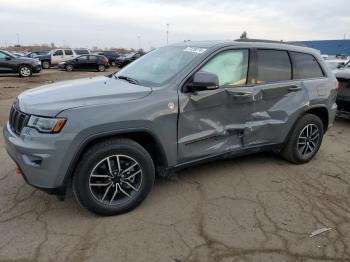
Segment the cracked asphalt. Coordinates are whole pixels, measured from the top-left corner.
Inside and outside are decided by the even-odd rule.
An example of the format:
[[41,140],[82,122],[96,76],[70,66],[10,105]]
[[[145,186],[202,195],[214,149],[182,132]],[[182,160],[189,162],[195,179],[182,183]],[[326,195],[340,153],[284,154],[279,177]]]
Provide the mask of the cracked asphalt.
[[[267,261],[350,261],[350,119],[337,118],[335,125],[326,135],[318,155],[310,163],[298,166],[289,163],[272,154],[259,154],[227,160],[218,161],[184,170],[167,179],[157,179],[151,194],[138,208],[127,214],[111,217],[98,217],[80,207],[69,190],[65,201],[61,202],[51,195],[46,194],[27,185],[20,175],[15,175],[15,165],[7,155],[2,135],[0,141],[0,261],[152,261],[195,262],[220,261],[224,262]],[[0,128],[6,123],[10,106],[16,96],[25,89],[59,80],[91,76],[99,73],[89,72],[71,73],[47,70],[35,77],[24,79],[14,76],[0,76]],[[310,238],[310,232],[324,227],[332,230]]]

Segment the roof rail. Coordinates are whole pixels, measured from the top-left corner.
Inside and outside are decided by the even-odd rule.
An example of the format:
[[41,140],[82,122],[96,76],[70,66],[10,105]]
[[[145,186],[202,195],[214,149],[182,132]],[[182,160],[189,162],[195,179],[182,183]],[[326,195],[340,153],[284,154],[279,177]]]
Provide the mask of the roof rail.
[[250,39],[246,38],[248,39],[237,39],[233,41],[244,42],[253,42],[270,43],[287,44],[291,45],[302,46],[306,47],[306,45],[296,42],[292,41],[294,42],[285,42],[281,40],[281,41],[272,40],[258,39]]

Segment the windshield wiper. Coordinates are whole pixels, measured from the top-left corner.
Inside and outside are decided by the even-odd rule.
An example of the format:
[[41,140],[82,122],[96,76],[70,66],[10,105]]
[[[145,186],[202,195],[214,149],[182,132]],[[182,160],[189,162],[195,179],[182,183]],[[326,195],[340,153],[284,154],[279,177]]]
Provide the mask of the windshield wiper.
[[138,85],[139,83],[137,80],[126,76],[117,76],[116,74],[116,78],[119,79],[125,80],[132,84],[134,84]]

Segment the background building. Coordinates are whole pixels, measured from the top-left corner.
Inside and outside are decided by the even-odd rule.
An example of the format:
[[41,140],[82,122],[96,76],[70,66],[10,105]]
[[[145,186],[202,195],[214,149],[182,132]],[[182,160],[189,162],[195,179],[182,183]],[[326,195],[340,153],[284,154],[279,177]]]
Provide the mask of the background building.
[[343,40],[327,40],[307,41],[298,41],[295,43],[299,43],[306,46],[317,49],[321,51],[321,54],[334,55],[338,55],[342,54],[346,55],[350,55],[350,40],[345,39]]

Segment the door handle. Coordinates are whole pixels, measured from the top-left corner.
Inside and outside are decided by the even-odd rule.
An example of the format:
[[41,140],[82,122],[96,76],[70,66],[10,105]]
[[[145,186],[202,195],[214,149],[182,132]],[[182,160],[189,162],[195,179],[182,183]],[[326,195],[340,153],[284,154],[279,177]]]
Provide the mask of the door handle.
[[250,92],[240,92],[228,91],[228,92],[232,97],[239,98],[248,98],[252,97],[252,93]]
[[291,86],[288,86],[288,92],[295,92],[303,90],[302,89],[302,87],[298,86],[293,86],[295,85]]

